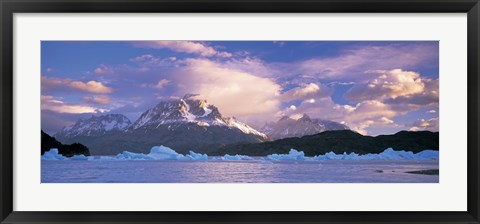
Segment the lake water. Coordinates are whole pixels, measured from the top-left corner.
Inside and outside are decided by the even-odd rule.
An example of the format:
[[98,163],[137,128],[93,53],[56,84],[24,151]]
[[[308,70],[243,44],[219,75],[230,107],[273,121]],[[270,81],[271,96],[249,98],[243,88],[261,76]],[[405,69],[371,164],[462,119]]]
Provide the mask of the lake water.
[[259,157],[254,160],[244,161],[159,161],[152,160],[140,161],[106,161],[84,160],[77,161],[71,160],[42,160],[41,183],[439,183],[439,175],[412,174],[407,172],[412,171],[438,169],[439,165],[438,160],[426,160],[422,161],[410,160],[401,161],[365,160],[337,160],[313,162],[295,161],[266,162]]

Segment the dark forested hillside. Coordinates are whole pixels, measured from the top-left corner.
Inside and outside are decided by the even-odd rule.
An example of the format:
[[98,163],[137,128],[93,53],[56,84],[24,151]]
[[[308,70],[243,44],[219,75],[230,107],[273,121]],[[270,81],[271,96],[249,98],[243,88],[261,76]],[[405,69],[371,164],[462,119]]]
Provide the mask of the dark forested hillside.
[[392,135],[382,135],[374,137],[370,136],[364,136],[351,130],[338,130],[336,131],[326,131],[318,134],[300,137],[291,138],[287,138],[269,142],[231,145],[224,146],[217,149],[211,155],[237,154],[255,156],[264,156],[275,153],[287,153],[292,148],[300,151],[304,151],[306,156],[313,156],[323,154],[332,151],[338,154],[344,152],[349,153],[354,152],[360,154],[375,153],[379,153],[388,148],[392,148],[395,150],[402,150],[411,151],[415,153],[426,149],[439,150],[439,132],[419,131],[420,132],[402,131]]

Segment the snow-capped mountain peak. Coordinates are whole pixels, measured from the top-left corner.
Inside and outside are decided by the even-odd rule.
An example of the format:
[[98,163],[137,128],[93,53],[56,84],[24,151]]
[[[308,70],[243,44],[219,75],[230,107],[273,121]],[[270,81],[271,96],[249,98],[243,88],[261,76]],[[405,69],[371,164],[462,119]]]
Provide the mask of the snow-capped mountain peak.
[[106,114],[108,115],[93,116],[87,119],[79,119],[75,124],[65,127],[58,133],[54,136],[61,137],[74,137],[80,135],[92,136],[104,134],[111,131],[121,131],[126,129],[132,123],[129,119],[123,115],[119,114]]
[[216,107],[206,102],[206,100],[202,100],[186,98],[181,98],[183,99],[166,101],[161,102],[154,107],[149,109],[141,115],[139,119],[134,123],[130,129],[148,128],[155,127],[166,124],[179,123],[186,123],[211,124],[215,123],[216,118],[222,118]]
[[262,132],[267,134],[271,138],[275,140],[278,139],[293,137],[301,137],[307,135],[311,135],[330,130],[346,130],[350,129],[347,126],[333,121],[317,119],[310,118],[306,113],[302,117],[296,120],[287,116],[282,117],[276,122],[271,122],[265,125],[261,130]]
[[246,134],[250,134],[257,135],[263,138],[268,139],[266,135],[245,124],[234,118],[223,117],[219,111],[218,108],[203,99],[198,99],[197,95],[189,94],[181,99],[160,102],[159,104],[143,113],[138,120],[134,122],[128,131],[133,131],[139,129],[156,129],[165,126],[172,130],[181,125],[186,124],[191,124],[203,127],[216,126],[224,126],[233,129],[237,129]]

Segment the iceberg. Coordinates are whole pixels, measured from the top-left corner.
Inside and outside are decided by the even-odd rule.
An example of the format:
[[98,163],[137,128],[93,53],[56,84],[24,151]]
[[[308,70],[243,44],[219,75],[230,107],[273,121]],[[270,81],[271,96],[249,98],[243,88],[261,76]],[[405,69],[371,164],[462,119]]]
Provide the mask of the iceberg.
[[125,151],[117,155],[114,159],[121,160],[188,160],[203,161],[208,160],[208,155],[204,154],[194,153],[196,152],[190,151],[188,155],[183,155],[178,153],[172,149],[161,145],[163,146],[155,146],[151,148],[150,153],[146,154],[140,153],[134,153]]
[[345,151],[343,154],[336,154],[333,152],[329,152],[325,154],[308,158],[309,161],[313,161],[332,160],[356,160],[360,158],[359,156],[360,155],[353,152],[349,154],[348,155]]
[[420,152],[419,152],[415,154],[415,158],[418,160],[438,160],[439,158],[439,151],[431,150],[425,150]]
[[249,160],[253,160],[253,158],[248,156],[242,155],[231,155],[227,154],[225,155],[219,159],[222,159],[220,160],[230,161],[234,161]]
[[146,156],[152,159],[157,160],[184,160],[184,155],[182,155],[178,153],[172,149],[164,146],[163,145],[161,146],[156,146],[152,147],[149,154],[145,155]]
[[[134,153],[126,151],[123,152],[114,157],[117,160],[152,160],[152,158],[147,155],[146,155],[142,153]],[[99,159],[103,159],[105,158],[101,158]]]
[[188,160],[205,161],[208,160],[208,156],[207,154],[203,154],[192,152],[194,151],[189,151],[189,154],[185,156],[187,157],[185,158],[188,158]]
[[73,155],[73,156],[69,158],[64,156],[61,154],[59,154],[59,152],[57,148],[53,148],[48,151],[47,151],[41,156],[41,160],[90,160],[94,157],[88,156],[86,156],[82,154],[78,155]]
[[391,148],[387,148],[389,149],[383,150],[385,151],[379,154],[378,154],[382,160],[411,160],[415,159],[414,157],[414,153],[409,151],[408,152],[403,150],[399,151],[396,151]]
[[290,149],[289,154],[272,154],[267,156],[267,159],[270,160],[279,161],[284,160],[282,161],[300,160],[305,160],[305,156],[303,151],[300,151],[300,152],[294,149]]
[[42,160],[63,160],[68,159],[59,153],[57,148],[53,148],[48,151],[44,152],[44,153],[41,157]]

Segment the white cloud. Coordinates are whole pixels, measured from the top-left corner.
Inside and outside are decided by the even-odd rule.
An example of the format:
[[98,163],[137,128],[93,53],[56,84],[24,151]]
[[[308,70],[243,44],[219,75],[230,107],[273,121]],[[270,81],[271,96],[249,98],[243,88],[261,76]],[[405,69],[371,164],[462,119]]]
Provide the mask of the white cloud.
[[41,95],[41,109],[44,110],[49,110],[60,113],[69,113],[73,114],[90,113],[100,113],[108,111],[106,110],[89,106],[82,105],[70,104],[63,102],[61,98],[56,98],[52,96],[45,95]]
[[331,90],[327,88],[327,87],[320,84],[312,83],[308,83],[310,84],[302,84],[298,87],[291,89],[287,91],[282,94],[282,99],[286,102],[288,102],[296,100],[311,100],[315,98],[320,98],[331,95]]
[[194,93],[199,94],[204,97],[211,103],[219,107],[222,112],[228,116],[239,116],[252,115],[273,114],[279,110],[280,103],[279,94],[281,87],[271,79],[258,77],[254,74],[249,73],[225,67],[223,64],[205,59],[189,59],[185,60],[185,65],[171,78],[176,79],[174,83],[180,83],[179,88],[178,95],[183,95],[187,93]]
[[412,126],[409,130],[414,131],[428,130],[431,131],[439,131],[439,119],[437,116],[436,118],[424,119],[419,119],[415,122],[414,122]]
[[68,88],[78,90],[84,92],[100,94],[110,93],[113,91],[112,88],[106,86],[102,83],[97,81],[88,81],[86,82],[78,81],[66,78],[58,78],[42,76],[41,84],[42,86],[42,90],[48,90],[54,88],[62,89],[63,88]]
[[425,84],[419,73],[410,71],[404,71],[400,69],[394,69],[392,70],[380,70],[369,72],[369,73],[378,75],[376,77],[365,82],[355,84],[345,95],[346,99],[356,102],[360,102],[366,100],[381,100],[389,98],[394,99],[401,97],[409,96],[422,93],[425,88]]
[[297,117],[302,115],[305,113],[314,118],[317,118],[331,120],[343,123],[349,126],[351,129],[363,134],[367,134],[366,129],[370,127],[376,127],[396,125],[392,119],[394,117],[399,114],[388,105],[378,101],[364,101],[354,106],[337,104],[329,97],[325,97],[313,100],[308,100],[303,102],[293,110],[284,109],[278,116],[288,115],[286,116]]
[[223,62],[223,66],[224,66],[231,69],[246,72],[252,74],[254,74],[259,77],[276,77],[282,74],[275,66],[271,66],[260,59],[258,58],[246,56],[247,57],[236,58],[232,58],[227,61]]
[[191,54],[195,54],[206,57],[212,57],[214,56],[226,58],[233,56],[231,53],[218,51],[211,47],[205,44],[200,42],[186,41],[140,41],[138,42],[133,42],[133,45],[137,47],[147,48],[160,49],[169,49],[178,52]]

